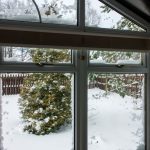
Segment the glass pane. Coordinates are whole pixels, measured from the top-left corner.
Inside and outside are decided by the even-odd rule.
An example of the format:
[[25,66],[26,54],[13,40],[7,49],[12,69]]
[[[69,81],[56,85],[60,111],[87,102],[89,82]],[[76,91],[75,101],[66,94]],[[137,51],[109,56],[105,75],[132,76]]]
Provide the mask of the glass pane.
[[39,22],[39,17],[35,6],[32,0],[0,0],[0,19],[17,20],[22,21]]
[[37,3],[40,10],[41,15],[43,24],[44,23],[49,23],[64,24],[73,25],[77,24],[77,0],[46,0],[36,0]]
[[0,79],[1,80],[2,96],[1,104],[2,108],[1,112],[2,116],[2,134],[3,140],[2,139],[3,150],[47,150],[51,149],[56,150],[70,150],[74,148],[74,113],[73,106],[74,108],[73,95],[73,74],[65,73],[22,73],[14,73],[12,74],[0,74],[1,78]]
[[123,30],[140,31],[144,31],[144,29],[143,29],[126,18],[110,8],[98,0],[86,0],[86,6],[85,4],[86,13],[85,11],[86,17],[86,26],[95,27],[105,28],[116,29]]
[[23,0],[0,0],[0,19],[15,20],[24,21],[35,22],[50,23],[63,24],[72,25],[76,25],[77,23],[77,0],[71,0],[73,1],[67,0]]
[[114,64],[118,65],[117,64],[121,65],[130,64],[128,65],[140,64],[142,65],[143,64],[144,54],[137,52],[125,52],[109,51],[103,51],[91,50],[89,54],[90,63],[103,64]]
[[18,62],[31,63],[36,63],[40,64],[45,63],[71,63],[71,50],[67,49],[63,49],[45,48],[34,48],[16,47],[2,47],[3,51],[3,60],[6,62],[13,62],[20,63]]
[[144,127],[144,74],[101,74],[91,73],[88,77],[88,149],[91,150],[132,150],[145,150]]

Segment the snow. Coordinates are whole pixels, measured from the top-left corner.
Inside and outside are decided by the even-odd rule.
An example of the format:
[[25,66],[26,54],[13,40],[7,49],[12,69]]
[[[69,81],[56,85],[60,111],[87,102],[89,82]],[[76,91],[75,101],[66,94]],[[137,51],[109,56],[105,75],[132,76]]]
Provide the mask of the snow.
[[22,128],[23,128],[21,119],[20,118],[18,103],[17,103],[19,96],[17,95],[13,95],[15,96],[3,96],[2,99],[2,112],[3,116],[2,121],[2,128],[3,132],[2,135],[4,140],[3,141],[3,146],[5,150],[43,150],[49,150],[49,148],[53,150],[55,149],[70,150],[72,149],[72,146],[73,132],[71,128],[71,125],[67,127],[63,127],[58,133],[52,133],[48,135],[43,136],[39,136],[26,133],[28,132],[23,132]]
[[127,64],[131,65],[134,64],[140,64],[141,62],[141,60],[135,60],[131,58],[129,59],[119,60],[115,63],[107,63],[100,55],[99,58],[91,60],[90,59],[90,63],[94,63],[103,64],[108,64],[106,65],[111,64],[120,64],[118,65]]
[[90,63],[97,63],[106,64],[106,62],[107,61],[103,60],[103,58],[99,56],[99,58],[92,60],[90,60]]
[[[104,92],[97,89],[92,89],[90,90],[89,91],[89,99],[88,103],[89,109],[88,119],[89,131],[88,141],[89,147],[90,150],[100,150],[98,149],[107,150],[136,150],[139,144],[142,144],[143,140],[143,122],[142,99],[135,99],[131,97],[127,96],[125,96],[125,98],[120,97],[118,94],[112,93],[108,96],[104,96]],[[140,106],[136,104],[137,103],[141,104]],[[94,100],[93,98],[94,95]]]
[[119,60],[118,59],[117,64],[140,64],[141,63],[140,60],[134,60],[131,58],[128,60]]
[[18,57],[12,56],[14,57],[8,57],[10,58],[6,57],[5,56],[5,61],[16,61],[17,62],[18,61]]
[[[88,144],[89,150],[137,150],[137,146],[144,143],[143,134],[143,107],[143,103],[142,99],[135,99],[129,96],[121,97],[115,93],[111,93],[106,96],[104,91],[96,88],[94,89],[88,89],[88,132],[89,130],[88,138]],[[61,129],[56,133],[50,133],[49,135],[39,136],[27,133],[22,131],[23,124],[20,118],[19,109],[17,101],[18,101],[19,95],[12,96],[2,96],[2,112],[3,116],[2,119],[3,141],[3,145],[4,149],[9,150],[28,150],[26,149],[41,150],[41,149],[48,150],[50,149],[55,150],[73,150],[73,130],[71,126],[72,125],[66,126]],[[50,118],[46,118],[45,122],[46,121]]]

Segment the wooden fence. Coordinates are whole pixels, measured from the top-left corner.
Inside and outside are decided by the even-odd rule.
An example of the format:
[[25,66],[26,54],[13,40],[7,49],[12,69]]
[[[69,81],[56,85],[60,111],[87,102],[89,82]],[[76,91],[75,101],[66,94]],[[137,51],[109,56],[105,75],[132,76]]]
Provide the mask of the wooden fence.
[[[19,94],[20,92],[20,88],[22,87],[24,78],[29,74],[20,74],[22,73],[16,74],[9,73],[7,74],[0,74],[0,78],[2,79],[2,95],[12,95]],[[142,84],[144,76],[140,74],[141,75],[137,75],[138,74],[134,75],[122,75],[120,79],[124,85],[124,87],[121,84],[121,88],[124,88],[127,94],[128,95],[132,96],[137,98],[142,96]],[[111,80],[115,81],[115,80],[114,76],[112,79],[111,77],[106,75],[103,75],[98,77],[93,81],[94,82],[90,81],[88,87],[89,89],[97,87],[98,88],[106,91],[110,91],[114,90],[113,92],[117,92],[115,89],[111,84]],[[116,80],[118,83],[118,79],[116,76]],[[130,80],[130,84],[129,82]]]
[[27,74],[0,74],[0,78],[2,79],[2,95],[15,95],[20,93],[20,88],[21,88],[23,84],[23,80],[26,75],[27,77]]
[[[124,90],[126,94],[126,95],[135,97],[136,98],[142,97],[142,91],[144,75],[142,74],[137,74],[131,75],[133,74],[127,75],[110,75],[104,74],[101,76],[99,76],[94,79],[92,83],[92,81],[89,82],[88,87],[89,89],[97,87],[98,88],[106,91],[106,92],[110,91],[118,93],[122,90]],[[120,83],[118,82],[121,81]],[[116,85],[119,84],[121,85]],[[119,87],[120,89],[117,88]]]

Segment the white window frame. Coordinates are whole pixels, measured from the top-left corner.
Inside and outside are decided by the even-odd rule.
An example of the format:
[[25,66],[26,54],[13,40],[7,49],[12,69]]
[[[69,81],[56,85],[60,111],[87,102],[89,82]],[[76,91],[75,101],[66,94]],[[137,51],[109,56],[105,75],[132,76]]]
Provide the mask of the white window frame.
[[[145,138],[146,150],[150,150],[150,53],[146,51],[150,50],[150,24],[142,18],[138,16],[132,12],[128,9],[122,6],[114,0],[101,0],[107,4],[118,12],[122,14],[132,21],[144,28],[148,31],[143,33],[139,32],[123,31],[117,30],[87,27],[85,25],[85,0],[77,0],[77,22],[78,22],[77,26],[66,25],[50,24],[45,24],[24,22],[4,20],[0,20],[0,45],[3,46],[42,47],[53,47],[53,46],[61,48],[76,48],[81,49],[73,52],[74,62],[72,65],[61,65],[45,66],[41,67],[33,64],[28,65],[26,64],[13,65],[9,64],[2,64],[2,52],[0,47],[0,73],[7,72],[11,73],[16,72],[67,72],[75,74],[75,80],[74,82],[75,86],[74,90],[75,100],[75,137],[74,141],[75,150],[88,150],[87,139],[87,85],[87,74],[91,72],[104,73],[145,73]],[[111,50],[114,49],[135,51],[136,50],[141,50],[146,53],[146,65],[139,67],[126,67],[120,68],[113,66],[108,67],[106,66],[89,66],[88,61],[88,54],[87,49],[93,49],[100,48]],[[47,37],[52,40],[53,35],[57,35],[57,39],[51,42],[51,40],[44,42]],[[32,34],[34,38],[34,33],[35,34],[38,35],[38,39],[28,39]],[[0,147],[2,144],[2,140],[0,140]],[[73,39],[68,42],[67,40],[72,38]],[[59,41],[63,39],[63,42],[59,42]]]
[[[112,66],[108,67],[104,66],[90,66],[89,63],[88,55],[88,51],[84,49],[80,50],[74,50],[72,54],[74,59],[73,64],[69,65],[65,64],[60,65],[62,66],[53,65],[49,65],[39,66],[32,64],[28,65],[20,63],[18,66],[18,64],[14,65],[8,64],[0,64],[0,72],[3,73],[8,72],[6,73],[33,72],[49,72],[47,73],[54,72],[60,72],[73,73],[74,75],[74,109],[74,146],[75,150],[87,150],[88,148],[88,138],[87,140],[88,130],[87,128],[88,124],[88,114],[87,116],[88,110],[88,103],[87,94],[88,84],[87,86],[88,80],[88,73],[122,73],[120,74],[127,73],[140,73],[145,74],[145,127],[145,143],[146,149],[144,150],[149,150],[150,146],[150,126],[149,128],[150,122],[150,91],[149,93],[150,87],[149,89],[150,81],[150,53],[145,53],[146,57],[146,65],[139,68],[139,67],[135,66],[131,67],[119,68],[116,66]],[[2,144],[2,140],[1,139],[0,144]]]

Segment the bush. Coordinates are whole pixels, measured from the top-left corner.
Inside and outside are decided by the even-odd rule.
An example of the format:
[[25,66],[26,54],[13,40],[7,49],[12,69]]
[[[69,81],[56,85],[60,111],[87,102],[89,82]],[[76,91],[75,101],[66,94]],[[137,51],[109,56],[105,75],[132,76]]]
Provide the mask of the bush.
[[[24,130],[37,135],[42,135],[47,134],[51,132],[55,132],[62,126],[66,124],[71,122],[71,84],[70,75],[62,73],[31,73],[33,74],[28,74],[28,75],[24,80],[20,95],[19,104],[22,116],[23,119],[25,123]],[[33,58],[37,57],[37,53],[33,55]]]

